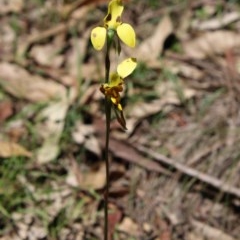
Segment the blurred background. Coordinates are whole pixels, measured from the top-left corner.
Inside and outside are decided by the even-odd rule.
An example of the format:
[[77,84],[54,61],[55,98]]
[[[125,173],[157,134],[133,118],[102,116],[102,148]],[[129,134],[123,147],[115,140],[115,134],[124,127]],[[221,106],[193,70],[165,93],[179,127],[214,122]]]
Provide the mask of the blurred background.
[[[238,0],[124,0],[125,9],[121,21],[129,23],[134,27],[137,37],[137,47],[133,49],[123,47],[119,58],[112,57],[112,67],[128,56],[137,57],[138,66],[132,75],[127,78],[122,98],[128,131],[123,131],[113,115],[111,126],[110,151],[111,166],[110,173],[110,231],[114,240],[183,240],[239,240],[240,232],[240,75],[240,4]],[[105,182],[104,150],[105,136],[104,97],[98,88],[104,80],[104,53],[95,51],[89,41],[92,28],[102,25],[107,11],[108,0],[7,0],[0,0],[0,240],[33,240],[37,239],[86,240],[103,239],[103,197]]]

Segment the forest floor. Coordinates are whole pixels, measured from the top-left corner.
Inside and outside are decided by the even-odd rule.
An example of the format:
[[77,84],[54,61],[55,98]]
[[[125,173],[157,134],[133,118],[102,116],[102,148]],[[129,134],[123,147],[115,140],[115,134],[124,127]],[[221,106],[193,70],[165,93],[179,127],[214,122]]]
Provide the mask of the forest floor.
[[[137,44],[135,49],[122,48],[121,58],[132,56],[137,58],[138,64],[133,74],[127,78],[122,100],[128,130],[124,132],[113,115],[110,142],[110,229],[113,240],[240,240],[240,50],[240,5],[237,0],[188,0],[130,0],[124,2],[125,7],[122,20],[131,24],[136,32]],[[90,41],[91,30],[101,24],[106,13],[108,1],[100,0],[85,1],[81,0],[12,0],[0,1],[0,240],[33,240],[37,239],[84,240],[102,239],[104,222],[103,207],[104,187],[106,183],[104,159],[105,128],[104,107],[104,97],[98,87],[104,80],[104,52],[95,51]],[[115,57],[113,65],[119,61]]]

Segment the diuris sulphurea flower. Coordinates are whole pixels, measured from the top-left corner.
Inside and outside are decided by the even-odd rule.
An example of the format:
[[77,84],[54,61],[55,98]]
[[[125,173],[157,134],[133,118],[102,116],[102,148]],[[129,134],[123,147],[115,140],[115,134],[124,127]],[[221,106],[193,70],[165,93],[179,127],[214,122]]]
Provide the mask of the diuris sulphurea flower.
[[[123,110],[122,106],[120,102],[120,92],[122,92],[123,91],[124,79],[125,78],[133,72],[137,65],[136,59],[134,58],[128,58],[123,61],[119,64],[117,68],[117,72],[111,73],[110,76],[109,82],[101,85],[100,90],[105,96],[110,98],[113,105],[118,120],[121,125],[126,129],[124,116],[123,114]],[[119,113],[120,115],[117,114]]]
[[124,7],[121,0],[111,0],[108,6],[108,12],[104,19],[104,26],[102,27],[96,27],[92,30],[91,35],[91,41],[93,45],[93,47],[97,50],[101,50],[106,42],[107,34],[111,35],[117,33],[118,37],[128,46],[133,47],[135,47],[136,38],[135,36],[135,32],[131,25],[127,23],[123,23],[121,20],[121,16],[124,9]]

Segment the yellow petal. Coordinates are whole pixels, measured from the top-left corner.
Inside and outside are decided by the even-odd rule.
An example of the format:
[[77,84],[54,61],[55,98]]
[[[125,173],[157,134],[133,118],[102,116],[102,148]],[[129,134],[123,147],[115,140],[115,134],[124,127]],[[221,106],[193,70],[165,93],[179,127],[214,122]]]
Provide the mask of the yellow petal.
[[121,16],[124,8],[121,0],[111,0],[108,6],[108,13],[104,19],[105,26],[108,28],[112,28],[116,29],[121,23]]
[[118,73],[121,78],[124,78],[131,74],[133,72],[137,65],[136,58],[129,58],[127,59],[126,59],[118,65],[117,70]]
[[123,23],[117,27],[117,33],[119,37],[124,43],[130,47],[135,47],[136,38],[134,29],[133,29],[131,25],[126,23]]
[[111,73],[110,76],[110,81],[109,86],[112,87],[118,86],[118,85],[123,83],[123,81],[120,77],[118,73]]
[[111,101],[114,102],[112,103],[116,105],[117,103],[117,99],[113,97],[111,97]]
[[93,45],[93,47],[97,50],[101,50],[103,48],[106,38],[106,29],[103,27],[97,27],[93,29],[91,33],[91,41]]
[[118,110],[122,111],[123,110],[121,104],[119,102],[117,106]]

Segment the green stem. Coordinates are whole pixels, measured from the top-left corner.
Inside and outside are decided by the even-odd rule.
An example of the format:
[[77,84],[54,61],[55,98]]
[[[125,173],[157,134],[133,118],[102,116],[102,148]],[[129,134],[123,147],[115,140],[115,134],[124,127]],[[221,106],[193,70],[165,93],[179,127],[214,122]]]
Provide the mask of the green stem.
[[[105,150],[105,154],[106,174],[106,183],[104,207],[104,240],[108,240],[108,231],[109,233],[108,225],[109,227],[108,220],[108,212],[109,192],[109,184],[110,186],[109,177],[109,143],[110,131],[111,111],[111,101],[107,95],[105,98],[105,105],[106,125],[106,135]],[[105,60],[105,83],[109,82],[110,62],[110,58],[109,56],[112,39],[108,37],[107,44],[107,48]]]

